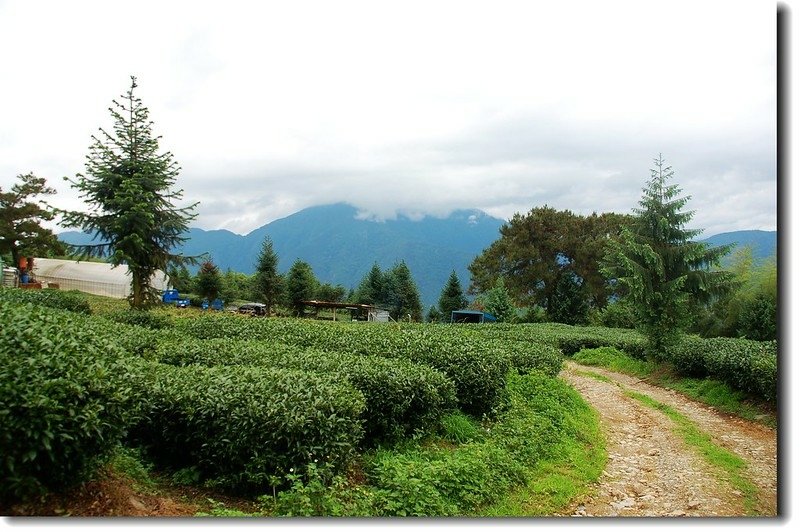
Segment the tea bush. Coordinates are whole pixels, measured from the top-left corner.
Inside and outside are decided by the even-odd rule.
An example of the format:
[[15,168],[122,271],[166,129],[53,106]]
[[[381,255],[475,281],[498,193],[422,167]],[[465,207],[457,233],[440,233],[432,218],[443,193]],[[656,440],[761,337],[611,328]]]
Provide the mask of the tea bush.
[[338,470],[348,461],[362,436],[361,415],[364,408],[363,395],[338,377],[285,369],[240,366],[208,367],[199,366],[177,367],[161,364],[157,368],[155,381],[151,391],[151,408],[146,418],[132,432],[132,441],[142,446],[156,463],[174,469],[194,466],[203,478],[221,487],[240,492],[265,491],[274,475],[282,476],[318,459]]
[[452,381],[443,374],[426,365],[414,363],[409,360],[326,352],[283,344],[229,339],[216,339],[204,340],[188,339],[162,342],[157,349],[157,355],[161,361],[177,365],[200,364],[208,366],[223,365],[244,365],[278,367],[340,375],[364,394],[366,405],[363,415],[366,441],[370,443],[410,434],[433,424],[446,412],[455,407],[455,389]]
[[677,345],[668,350],[667,360],[673,364],[677,371],[690,376],[701,377],[709,376],[727,383],[735,388],[773,402],[777,400],[777,341],[760,342],[752,340],[728,338],[710,338],[686,337]]
[[170,327],[172,323],[171,319],[166,314],[161,314],[146,310],[128,309],[110,312],[104,315],[105,318],[115,322],[129,325],[133,325],[155,330],[164,329]]
[[503,336],[483,336],[481,331],[489,331],[494,325],[481,329],[449,325],[412,324],[399,326],[387,324],[349,323],[323,323],[304,320],[266,319],[253,319],[224,315],[209,315],[194,319],[181,319],[176,322],[178,332],[198,338],[244,338],[268,342],[278,342],[305,348],[313,348],[326,351],[406,360],[427,365],[442,372],[454,382],[459,407],[466,412],[478,416],[489,413],[502,403],[507,369],[514,367],[522,372],[537,370],[554,375],[560,370],[561,362],[558,352],[537,342],[509,343]]
[[0,499],[26,498],[72,485],[86,478],[94,468],[119,442],[129,423],[135,421],[145,396],[145,368],[142,362],[125,356],[126,352],[90,323],[90,318],[70,312],[0,299],[0,453]]
[[62,291],[55,289],[45,289],[41,290],[10,288],[0,287],[0,301],[6,301],[19,304],[24,303],[30,303],[45,307],[60,309],[85,314],[92,314],[91,307],[83,294],[77,291]]

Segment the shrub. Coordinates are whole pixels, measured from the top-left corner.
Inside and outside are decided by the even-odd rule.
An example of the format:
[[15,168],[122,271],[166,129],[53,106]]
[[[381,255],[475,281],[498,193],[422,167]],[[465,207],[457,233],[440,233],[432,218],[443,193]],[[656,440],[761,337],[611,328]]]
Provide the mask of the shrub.
[[164,329],[170,327],[172,322],[169,316],[162,314],[158,314],[147,310],[129,309],[111,312],[103,316],[107,319],[127,325],[133,325],[155,330]]
[[161,361],[177,365],[200,364],[208,366],[223,365],[246,365],[288,368],[340,375],[364,394],[366,405],[364,412],[365,441],[369,443],[411,434],[434,423],[447,411],[455,406],[455,389],[452,381],[443,374],[425,365],[412,362],[408,360],[325,352],[283,344],[226,339],[195,340],[189,339],[161,343],[156,350]]
[[364,405],[363,395],[347,383],[336,377],[277,368],[243,367],[177,367],[159,364],[152,393],[152,406],[147,418],[132,433],[134,442],[142,445],[155,462],[177,469],[195,466],[202,477],[221,487],[241,492],[268,488],[271,476],[288,474],[318,459],[338,470],[350,459],[363,431],[360,418]]
[[718,338],[703,339],[695,337],[686,337],[677,345],[670,348],[667,355],[668,361],[672,363],[679,372],[687,375],[699,377],[709,376],[727,383],[739,390],[759,396],[769,401],[775,401],[777,397],[777,345],[776,341],[760,342],[746,339]]
[[110,453],[123,435],[129,422],[135,421],[137,408],[143,398],[144,372],[142,364],[125,356],[124,350],[89,324],[89,319],[78,314],[32,305],[0,301],[0,427],[1,470],[0,499],[23,498],[66,487],[85,479],[100,461]]
[[45,307],[60,309],[85,314],[91,314],[92,312],[89,304],[84,295],[77,291],[62,291],[54,289],[35,290],[27,289],[6,288],[0,287],[0,301],[6,301],[19,304],[30,303]]

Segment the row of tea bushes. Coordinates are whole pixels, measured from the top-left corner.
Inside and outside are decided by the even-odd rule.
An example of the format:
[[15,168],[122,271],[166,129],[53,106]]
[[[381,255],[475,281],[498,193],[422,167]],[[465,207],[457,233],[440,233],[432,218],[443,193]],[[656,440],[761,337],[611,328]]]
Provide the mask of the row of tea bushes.
[[366,443],[412,434],[418,430],[423,430],[435,424],[444,413],[455,407],[455,389],[452,381],[442,373],[426,365],[414,363],[408,360],[327,352],[271,342],[229,339],[172,339],[158,344],[156,355],[162,362],[177,365],[199,364],[205,366],[235,365],[246,366],[278,367],[337,375],[348,381],[364,394],[366,405],[363,415]]
[[681,374],[697,377],[710,377],[721,380],[737,389],[756,395],[768,401],[775,402],[777,398],[778,360],[777,342],[773,341],[762,342],[744,339],[724,338],[702,338],[688,335],[677,345],[669,349],[667,358]]
[[195,468],[202,480],[210,480],[221,487],[240,492],[265,492],[278,479],[307,463],[323,462],[340,471],[349,462],[362,436],[361,414],[365,406],[363,394],[337,376],[288,369],[244,366],[196,366],[179,367],[158,363],[150,391],[149,410],[143,420],[132,430],[131,440],[142,446],[156,463],[173,470],[188,467]]
[[122,438],[129,424],[136,421],[147,392],[147,363],[132,357],[86,315],[0,298],[0,440],[0,500],[19,499],[62,488],[85,479]]
[[176,320],[176,332],[201,339],[216,338],[244,338],[267,342],[279,342],[300,347],[357,355],[404,359],[430,366],[442,372],[454,382],[459,406],[463,411],[478,416],[488,413],[501,404],[508,370],[514,368],[522,372],[537,370],[551,376],[557,374],[561,366],[560,352],[552,346],[528,342],[507,342],[500,339],[484,339],[468,333],[468,329],[457,326],[408,325],[352,323],[323,323],[306,320],[252,319],[222,315],[211,315],[193,319]]
[[0,287],[0,301],[5,301],[18,304],[26,303],[30,303],[45,307],[72,311],[84,314],[92,314],[91,307],[83,294],[75,290],[69,291],[64,291],[53,289],[36,290]]

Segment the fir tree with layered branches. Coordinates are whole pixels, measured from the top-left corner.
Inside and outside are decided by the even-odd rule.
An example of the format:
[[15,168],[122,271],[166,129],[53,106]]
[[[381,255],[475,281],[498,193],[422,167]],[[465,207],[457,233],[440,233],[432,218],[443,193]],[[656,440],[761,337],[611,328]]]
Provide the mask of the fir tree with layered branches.
[[705,303],[724,294],[731,287],[732,275],[724,271],[710,271],[730,251],[731,246],[712,247],[694,240],[703,230],[685,229],[695,212],[683,211],[691,197],[682,195],[678,185],[670,183],[675,174],[659,153],[638,207],[634,211],[634,219],[631,225],[623,229],[619,239],[612,242],[603,262],[603,271],[612,282],[621,285],[633,306],[641,328],[648,339],[650,356],[657,359],[663,357],[666,349],[677,341],[679,334],[688,324],[693,304]]
[[75,179],[66,178],[81,194],[88,207],[88,212],[61,211],[66,226],[75,226],[93,234],[99,242],[77,247],[83,256],[109,256],[113,265],[127,265],[131,275],[131,288],[130,303],[135,308],[141,308],[158,301],[159,294],[151,284],[157,270],[167,271],[168,267],[194,261],[171,251],[188,239],[184,235],[188,228],[188,223],[196,217],[193,211],[197,204],[179,208],[174,203],[181,200],[183,191],[173,188],[180,170],[169,151],[159,152],[159,136],[154,136],[148,110],[134,93],[137,87],[136,78],[132,76],[129,90],[109,108],[114,122],[113,130],[109,132],[100,128],[100,134],[92,137],[93,141],[86,159],[86,174],[77,174]]

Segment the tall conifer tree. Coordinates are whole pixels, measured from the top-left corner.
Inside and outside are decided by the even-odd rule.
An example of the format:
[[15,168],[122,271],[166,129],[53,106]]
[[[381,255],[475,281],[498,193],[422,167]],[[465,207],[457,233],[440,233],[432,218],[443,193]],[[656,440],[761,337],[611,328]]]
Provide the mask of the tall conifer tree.
[[266,306],[267,317],[270,315],[270,310],[279,299],[283,288],[283,278],[278,272],[278,258],[277,254],[274,250],[272,240],[267,235],[262,243],[262,248],[259,255],[254,278],[255,291],[260,298],[262,298]]
[[131,274],[131,306],[140,308],[158,300],[158,293],[152,286],[152,278],[157,270],[167,271],[168,266],[193,260],[173,253],[172,250],[185,241],[189,222],[195,218],[193,211],[197,203],[180,209],[173,203],[182,199],[182,190],[173,188],[180,169],[170,152],[159,152],[159,137],[153,135],[148,110],[133,93],[137,86],[136,78],[132,76],[130,89],[122,97],[122,103],[115,100],[109,110],[114,121],[113,131],[109,133],[100,127],[100,136],[92,136],[93,142],[86,160],[86,175],[78,174],[75,180],[65,178],[78,190],[89,208],[88,212],[61,212],[66,226],[76,226],[96,235],[99,243],[78,247],[85,256],[110,254],[110,260],[115,265],[127,264]]
[[650,355],[655,358],[663,357],[666,348],[676,342],[678,335],[686,326],[691,315],[689,306],[696,302],[703,303],[726,292],[731,287],[732,275],[724,271],[710,271],[710,266],[719,266],[719,260],[730,251],[731,246],[710,247],[694,240],[702,231],[684,228],[694,215],[693,211],[683,211],[690,197],[680,196],[681,190],[677,184],[669,184],[675,173],[659,154],[637,209],[633,209],[635,218],[631,226],[623,228],[620,238],[612,242],[604,259],[603,271],[613,282],[617,282],[626,289],[642,329],[648,338]]
[[447,282],[442,290],[438,303],[438,309],[440,313],[440,318],[442,321],[449,322],[453,311],[465,308],[468,302],[463,292],[462,286],[454,269],[450,275]]

